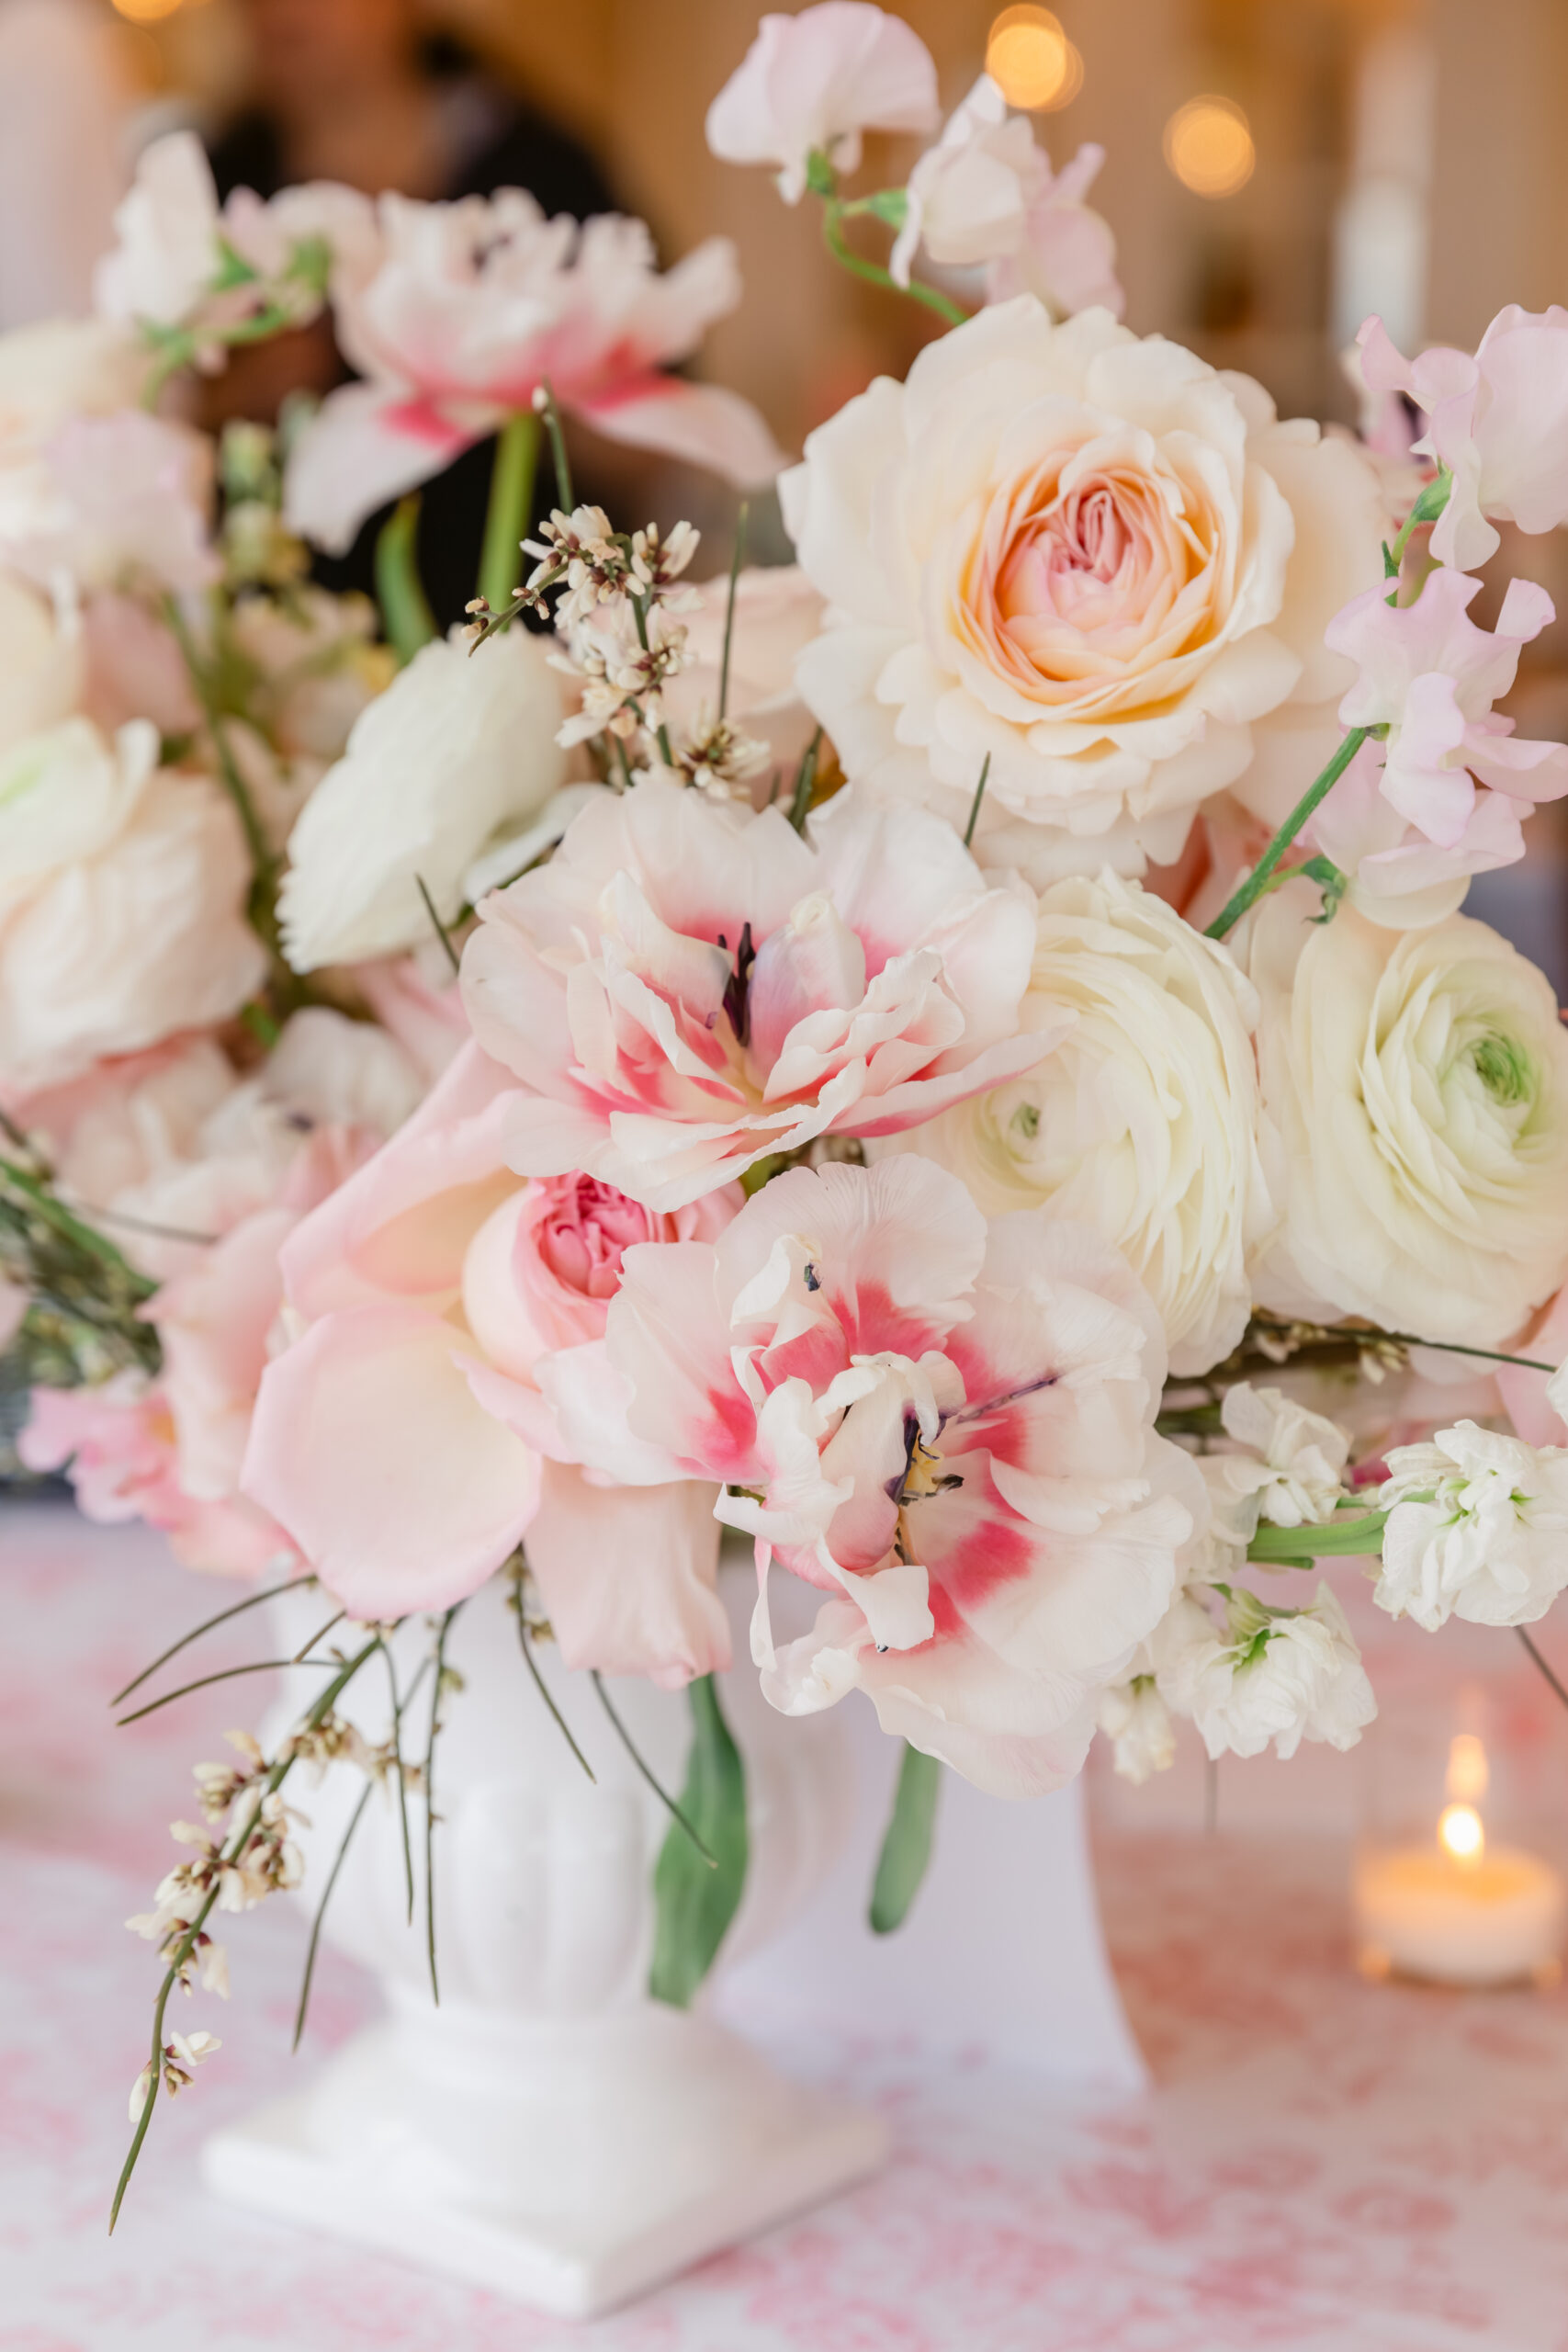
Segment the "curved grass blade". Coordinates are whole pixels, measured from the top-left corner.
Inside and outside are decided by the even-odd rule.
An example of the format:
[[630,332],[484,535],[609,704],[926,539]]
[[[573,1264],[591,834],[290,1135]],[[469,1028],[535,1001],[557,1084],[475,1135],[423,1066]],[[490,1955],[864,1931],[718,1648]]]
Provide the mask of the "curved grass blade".
[[108,1702],[112,1706],[121,1703],[175,1656],[217,1626],[257,1606],[283,1592],[315,1583],[313,1578],[288,1580],[254,1594],[219,1612],[180,1637],[113,1697]]
[[662,1786],[636,1746],[613,1703],[597,1670],[592,1670],[592,1679],[605,1713],[637,1771],[695,1847],[709,1868],[717,1869],[718,1862],[681,1807]]
[[326,1910],[351,1843],[373,1792],[374,1782],[367,1779],[340,1845],[313,1918],[304,1968],[291,2044],[291,2051],[298,2051],[305,2025],[321,1931]]

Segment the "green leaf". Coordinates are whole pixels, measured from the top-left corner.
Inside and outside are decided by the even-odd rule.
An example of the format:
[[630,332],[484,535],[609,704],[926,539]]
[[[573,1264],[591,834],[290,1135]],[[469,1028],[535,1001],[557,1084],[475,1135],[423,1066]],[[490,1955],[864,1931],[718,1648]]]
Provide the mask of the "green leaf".
[[747,1870],[749,1846],[744,1765],[722,1713],[714,1678],[708,1675],[687,1688],[694,1729],[681,1807],[718,1865],[712,1868],[678,1822],[671,1825],[655,1871],[656,1935],[649,1987],[652,1996],[676,2007],[688,2007],[714,1962],[740,1900]]
[[906,1744],[891,1815],[884,1839],[874,1883],[869,1913],[870,1926],[878,1935],[893,1932],[904,1923],[929,1866],[942,1768],[939,1759]]
[[375,581],[386,638],[402,666],[438,634],[417,569],[417,537],[421,501],[416,492],[402,498],[378,537],[375,554]]

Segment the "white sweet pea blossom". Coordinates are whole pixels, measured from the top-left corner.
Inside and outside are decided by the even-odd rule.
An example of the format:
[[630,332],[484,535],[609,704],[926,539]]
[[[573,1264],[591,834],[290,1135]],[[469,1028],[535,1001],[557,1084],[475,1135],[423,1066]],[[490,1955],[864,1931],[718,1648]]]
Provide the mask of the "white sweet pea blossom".
[[917,164],[907,185],[907,211],[889,264],[896,282],[907,287],[916,252],[922,243],[932,262],[956,266],[988,262],[1015,251],[1022,238],[1029,205],[1042,160],[1027,117],[1009,117],[1004,95],[988,74],[982,74],[946,124],[942,138]]
[[1436,1631],[1451,1614],[1472,1623],[1502,1626],[1535,1623],[1568,1586],[1568,1447],[1537,1448],[1465,1419],[1438,1432],[1433,1442],[1397,1448],[1387,1456],[1391,1476],[1378,1500],[1391,1513],[1384,1531],[1382,1569],[1372,1597],[1392,1616],[1408,1615],[1427,1631]]
[[344,755],[328,773],[306,805],[289,840],[290,866],[278,900],[286,951],[297,970],[386,955],[421,944],[432,928],[417,885],[422,879],[443,922],[455,919],[463,901],[464,876],[495,836],[513,835],[541,811],[565,779],[567,759],[556,741],[563,702],[541,639],[514,628],[470,656],[460,634],[426,647],[355,722]]
[[1296,1611],[1271,1609],[1246,1590],[1224,1589],[1226,1619],[1223,1630],[1190,1596],[1182,1597],[1150,1645],[1160,1663],[1157,1689],[1172,1711],[1194,1720],[1212,1760],[1229,1751],[1247,1758],[1262,1753],[1271,1743],[1281,1760],[1292,1758],[1303,1737],[1348,1750],[1376,1714],[1376,1703],[1341,1604],[1330,1587],[1322,1583],[1310,1608]]
[[820,152],[838,171],[852,172],[860,162],[863,130],[928,131],[938,120],[937,74],[931,54],[908,25],[863,0],[824,0],[794,15],[765,14],[744,61],[710,106],[705,132],[711,152],[725,162],[777,165],[779,190],[788,203],[797,203],[807,187],[809,156]]
[[1155,1774],[1171,1768],[1175,1756],[1174,1723],[1153,1674],[1145,1673],[1104,1691],[1098,1711],[1098,1728],[1112,1741],[1113,1767],[1118,1776],[1140,1786]]

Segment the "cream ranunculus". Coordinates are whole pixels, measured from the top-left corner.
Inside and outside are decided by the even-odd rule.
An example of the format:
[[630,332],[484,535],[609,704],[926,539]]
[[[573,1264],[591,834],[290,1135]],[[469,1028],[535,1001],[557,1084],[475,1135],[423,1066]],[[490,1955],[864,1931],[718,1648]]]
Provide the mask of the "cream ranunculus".
[[1260,388],[1157,337],[1138,338],[1097,309],[1055,326],[1041,302],[1027,294],[990,309],[922,351],[903,385],[882,378],[807,440],[805,462],[782,481],[784,511],[804,570],[834,608],[832,625],[801,660],[799,684],[851,775],[885,793],[930,800],[963,826],[985,761],[991,763],[976,846],[986,865],[1016,864],[1038,885],[1109,862],[1130,873],[1178,854],[1194,808],[1262,758],[1268,721],[1287,723],[1296,797],[1340,737],[1333,706],[1352,673],[1322,646],[1323,627],[1344,601],[1381,575],[1380,542],[1388,526],[1375,469],[1360,451],[1303,422],[1281,423]]
[[1254,1278],[1259,1301],[1290,1313],[1353,1315],[1440,1343],[1500,1348],[1568,1273],[1568,1040],[1546,978],[1485,924],[1457,915],[1419,933],[1389,932],[1344,907],[1330,925],[1313,927],[1316,892],[1292,883],[1262,907],[1249,960],[1265,1008],[1259,1043],[1266,1108],[1281,1138],[1282,1230]]
[[110,743],[85,719],[74,718],[18,746],[0,763],[0,1084],[19,1091],[62,1083],[103,1057],[134,1052],[177,1031],[221,1020],[234,1012],[265,976],[265,955],[243,915],[252,872],[237,818],[220,789],[209,778],[157,769],[157,731],[145,721],[131,722]]
[[299,971],[397,953],[430,937],[430,924],[418,887],[422,880],[443,921],[455,919],[463,902],[465,872],[493,836],[518,830],[563,782],[568,761],[554,739],[562,717],[561,695],[541,640],[518,627],[471,654],[460,633],[426,647],[354,723],[345,754],[329,772],[308,802],[289,839],[290,866],[279,899],[286,951]]
[[1265,1240],[1273,1216],[1258,1150],[1259,1100],[1252,1036],[1257,1021],[1256,994],[1224,949],[1197,934],[1160,899],[1107,872],[1097,881],[1067,879],[1043,897],[1023,1026],[1058,1027],[1065,1013],[1077,1016],[1062,1044],[1033,1069],[881,1148],[920,1150],[961,1176],[987,1215],[1043,1204],[1096,1230],[1122,1252],[1156,1304],[1177,1372],[1206,1370],[1236,1342],[1248,1317],[1247,1253]]
[[43,597],[12,576],[0,571],[0,758],[29,737],[54,727],[73,714],[81,700],[85,681],[85,662],[80,632],[61,627]]

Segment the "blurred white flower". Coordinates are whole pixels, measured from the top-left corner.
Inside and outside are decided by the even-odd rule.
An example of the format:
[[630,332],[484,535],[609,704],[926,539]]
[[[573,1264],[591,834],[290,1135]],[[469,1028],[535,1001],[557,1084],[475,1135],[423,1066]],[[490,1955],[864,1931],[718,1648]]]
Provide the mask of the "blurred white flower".
[[555,739],[561,721],[561,696],[541,640],[516,627],[470,654],[460,632],[425,648],[355,723],[344,755],[316,787],[293,831],[279,907],[287,955],[299,971],[391,954],[423,942],[432,928],[417,886],[423,881],[442,921],[453,921],[462,906],[465,873],[495,836],[513,831],[543,808],[566,776],[567,760]]
[[1098,1726],[1113,1743],[1113,1767],[1118,1775],[1138,1786],[1172,1765],[1175,1756],[1175,1732],[1169,1711],[1152,1674],[1142,1674],[1102,1692],[1098,1712]]

